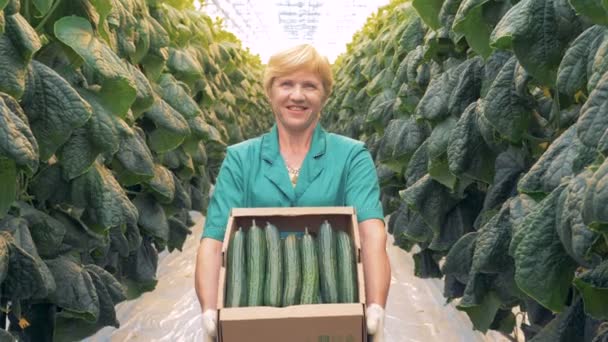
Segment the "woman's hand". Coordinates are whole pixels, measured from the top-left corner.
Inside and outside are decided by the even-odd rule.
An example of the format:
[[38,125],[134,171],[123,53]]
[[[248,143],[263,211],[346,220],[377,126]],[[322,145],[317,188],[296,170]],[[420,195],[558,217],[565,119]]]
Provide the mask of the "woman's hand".
[[373,336],[372,342],[384,342],[384,320],[385,314],[384,310],[380,305],[376,304],[371,304],[366,308],[367,326],[368,334]]
[[387,238],[384,225],[382,221],[378,219],[371,219],[359,222],[359,229],[361,241],[361,249],[362,259],[366,289],[365,288],[367,306],[366,313],[368,333],[373,336],[373,342],[384,342],[384,309],[390,285],[391,273],[390,265],[386,249],[386,244]]
[[217,331],[217,311],[213,309],[208,309],[203,314],[204,340],[206,342],[211,342],[216,341]]
[[221,253],[223,242],[209,238],[202,239],[198,249],[195,273],[195,287],[196,291],[203,315],[203,321],[205,341],[214,341],[217,334],[217,303],[219,275],[221,264]]

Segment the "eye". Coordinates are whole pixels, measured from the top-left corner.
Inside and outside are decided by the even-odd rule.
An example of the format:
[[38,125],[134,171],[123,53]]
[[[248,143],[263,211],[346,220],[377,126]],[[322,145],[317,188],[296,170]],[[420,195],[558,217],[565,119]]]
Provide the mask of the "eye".
[[279,84],[280,87],[288,87],[292,86],[293,82],[288,80],[283,80],[285,81],[280,81]]
[[304,86],[304,88],[309,89],[317,89],[317,85],[313,83],[305,83]]

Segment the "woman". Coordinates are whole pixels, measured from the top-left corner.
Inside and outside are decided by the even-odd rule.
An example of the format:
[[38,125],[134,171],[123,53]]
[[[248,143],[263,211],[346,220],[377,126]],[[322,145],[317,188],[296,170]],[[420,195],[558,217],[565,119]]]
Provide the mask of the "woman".
[[366,289],[368,333],[374,335],[374,341],[383,341],[384,310],[390,282],[390,267],[385,249],[386,239],[376,171],[370,154],[361,142],[338,135],[325,132],[319,124],[320,113],[331,92],[333,82],[330,64],[311,45],[300,45],[271,56],[264,75],[264,87],[277,122],[269,133],[229,147],[216,182],[215,189],[209,205],[204,230],[198,252],[195,279],[195,287],[203,313],[203,318],[207,339],[215,337],[217,320],[216,305],[222,243],[230,209],[236,207],[342,206],[352,206],[356,209],[359,225]]

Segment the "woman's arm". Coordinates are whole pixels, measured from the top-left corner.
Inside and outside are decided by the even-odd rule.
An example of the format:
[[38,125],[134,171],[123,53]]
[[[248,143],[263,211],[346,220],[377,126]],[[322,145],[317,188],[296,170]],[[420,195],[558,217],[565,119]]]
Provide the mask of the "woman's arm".
[[361,242],[362,263],[364,270],[364,278],[366,286],[366,304],[369,305],[374,303],[379,305],[384,308],[386,303],[390,285],[391,275],[391,270],[386,248],[387,237],[384,224],[380,219],[369,219],[359,223],[359,231]]
[[209,238],[203,238],[200,243],[197,254],[195,273],[195,288],[199,302],[201,306],[201,312],[205,312],[205,310],[213,310],[217,309],[217,304],[219,273],[222,261],[221,258],[221,253],[223,242]]

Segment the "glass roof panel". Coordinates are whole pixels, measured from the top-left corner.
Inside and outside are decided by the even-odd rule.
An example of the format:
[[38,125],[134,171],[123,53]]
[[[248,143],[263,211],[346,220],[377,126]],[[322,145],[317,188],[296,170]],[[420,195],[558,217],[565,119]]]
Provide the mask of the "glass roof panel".
[[309,43],[315,46],[321,54],[326,55],[332,63],[338,55],[346,51],[346,44],[350,42],[354,33],[362,28],[367,18],[380,7],[388,4],[390,0],[333,0],[329,1],[313,0],[234,0],[206,0],[204,5],[195,5],[213,18],[217,17],[224,18],[226,29],[236,35],[242,42],[244,47],[248,47],[253,54],[259,54],[262,62],[266,63],[270,55],[281,49],[301,43]]

